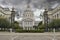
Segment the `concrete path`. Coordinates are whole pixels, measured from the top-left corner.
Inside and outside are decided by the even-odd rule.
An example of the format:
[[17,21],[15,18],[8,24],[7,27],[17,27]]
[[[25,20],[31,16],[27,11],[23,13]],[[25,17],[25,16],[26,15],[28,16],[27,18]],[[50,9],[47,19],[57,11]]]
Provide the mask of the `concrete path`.
[[[52,40],[54,38],[54,34],[52,33],[14,33],[4,32],[0,32],[0,40]],[[60,40],[60,32],[56,32],[58,33],[55,33],[55,38],[56,40]]]

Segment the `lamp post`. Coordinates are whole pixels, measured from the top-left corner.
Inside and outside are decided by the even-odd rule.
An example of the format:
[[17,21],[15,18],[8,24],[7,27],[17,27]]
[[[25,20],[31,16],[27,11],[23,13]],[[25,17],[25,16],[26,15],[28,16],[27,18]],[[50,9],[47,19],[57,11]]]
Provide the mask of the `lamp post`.
[[15,20],[15,13],[14,8],[13,6],[11,13],[11,22],[12,24]]
[[48,16],[47,12],[49,12],[45,9],[43,16],[44,16],[44,24],[46,27],[46,31],[48,31]]
[[[15,13],[14,8],[13,6],[11,13],[11,27],[13,27],[12,23],[14,23],[15,17]],[[9,30],[12,31],[12,28]]]

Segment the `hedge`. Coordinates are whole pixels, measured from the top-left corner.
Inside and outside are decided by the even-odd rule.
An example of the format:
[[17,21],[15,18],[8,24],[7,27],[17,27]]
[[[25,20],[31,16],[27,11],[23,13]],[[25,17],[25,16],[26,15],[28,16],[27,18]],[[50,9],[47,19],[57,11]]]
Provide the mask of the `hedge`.
[[16,32],[23,33],[43,33],[44,31],[44,29],[36,30],[24,30],[16,29]]

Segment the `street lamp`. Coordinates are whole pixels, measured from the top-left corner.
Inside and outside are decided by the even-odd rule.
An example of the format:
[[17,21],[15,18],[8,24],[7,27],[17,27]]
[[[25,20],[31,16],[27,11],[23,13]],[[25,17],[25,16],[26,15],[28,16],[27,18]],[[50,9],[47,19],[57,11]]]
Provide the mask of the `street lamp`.
[[47,15],[48,11],[45,9],[43,16],[44,16],[44,24],[46,27],[46,31],[48,31],[48,13]]
[[[15,13],[14,8],[13,6],[11,13],[11,26],[12,28],[12,23],[14,23],[15,17]],[[11,29],[10,29],[11,31],[13,30]]]
[[12,24],[15,20],[15,13],[14,8],[13,6],[11,13],[11,22]]

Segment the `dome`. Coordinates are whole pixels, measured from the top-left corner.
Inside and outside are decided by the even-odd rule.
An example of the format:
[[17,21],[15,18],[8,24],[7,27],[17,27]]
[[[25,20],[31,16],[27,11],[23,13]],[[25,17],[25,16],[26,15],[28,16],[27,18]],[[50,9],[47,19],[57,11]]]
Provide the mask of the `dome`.
[[26,18],[33,18],[34,16],[33,12],[30,7],[29,4],[23,14],[23,17]]

